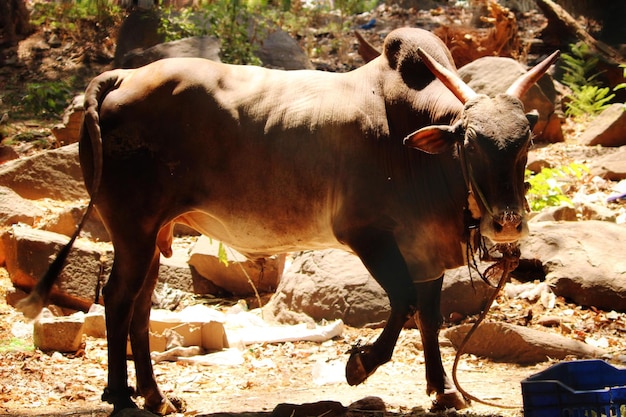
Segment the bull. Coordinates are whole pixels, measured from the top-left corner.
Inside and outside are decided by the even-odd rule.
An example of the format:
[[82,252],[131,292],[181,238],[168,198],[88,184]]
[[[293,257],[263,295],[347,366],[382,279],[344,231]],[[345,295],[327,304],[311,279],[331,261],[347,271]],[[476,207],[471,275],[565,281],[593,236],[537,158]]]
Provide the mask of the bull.
[[[463,265],[467,260],[469,227],[479,225],[479,233],[495,243],[515,242],[526,234],[524,171],[535,114],[526,114],[519,98],[556,61],[556,52],[518,79],[505,93],[492,98],[476,93],[458,78],[450,52],[439,39],[425,30],[404,28],[393,31],[386,37],[383,54],[360,68],[344,74],[312,71],[284,71],[224,64],[193,58],[165,59],[137,69],[108,71],[93,79],[86,89],[84,122],[80,140],[80,162],[91,199],[87,213],[95,206],[110,234],[115,254],[111,274],[103,290],[108,344],[108,384],[102,398],[114,405],[114,412],[135,406],[127,380],[126,341],[129,335],[135,362],[138,393],[145,398],[145,408],[160,415],[176,411],[175,405],[159,390],[150,360],[148,331],[151,295],[156,285],[160,254],[171,255],[173,225],[181,222],[255,259],[282,252],[333,247],[347,249],[358,256],[389,297],[391,313],[382,333],[374,343],[353,349],[346,366],[347,383],[359,384],[391,357],[401,329],[409,317],[415,317],[423,340],[427,388],[436,408],[465,408],[469,404],[455,388],[443,369],[437,338],[441,321],[439,301],[444,270]],[[71,246],[83,223],[21,307],[31,317],[47,302],[49,292]]]

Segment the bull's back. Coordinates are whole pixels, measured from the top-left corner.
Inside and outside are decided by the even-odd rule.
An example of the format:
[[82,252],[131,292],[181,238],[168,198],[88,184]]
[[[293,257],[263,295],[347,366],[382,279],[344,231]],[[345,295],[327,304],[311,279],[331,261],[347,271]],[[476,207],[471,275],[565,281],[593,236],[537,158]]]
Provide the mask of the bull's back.
[[165,220],[177,218],[207,234],[248,252],[256,250],[268,253],[314,246],[337,245],[331,226],[331,218],[341,199],[337,194],[347,185],[338,183],[344,162],[342,147],[352,147],[362,140],[362,122],[353,108],[343,116],[329,94],[341,91],[345,94],[355,94],[353,85],[342,77],[328,77],[312,71],[288,73],[255,68],[235,67],[194,59],[162,61],[127,73],[118,87],[107,94],[100,108],[103,154],[102,211],[112,217],[123,207],[128,196],[133,196],[138,217],[149,207]]

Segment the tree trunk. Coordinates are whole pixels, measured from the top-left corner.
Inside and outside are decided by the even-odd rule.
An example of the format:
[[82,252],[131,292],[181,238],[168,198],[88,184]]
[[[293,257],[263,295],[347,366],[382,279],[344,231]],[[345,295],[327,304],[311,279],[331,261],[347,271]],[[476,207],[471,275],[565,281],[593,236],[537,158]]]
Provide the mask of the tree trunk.
[[10,46],[14,45],[20,40],[32,32],[32,26],[30,23],[30,14],[27,8],[24,0],[0,0],[0,46]]

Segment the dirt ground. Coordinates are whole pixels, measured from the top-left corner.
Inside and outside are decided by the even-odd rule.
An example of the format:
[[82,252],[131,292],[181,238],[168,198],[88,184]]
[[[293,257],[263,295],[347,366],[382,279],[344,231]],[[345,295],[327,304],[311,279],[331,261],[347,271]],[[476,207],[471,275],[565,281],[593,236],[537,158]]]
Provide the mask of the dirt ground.
[[[216,413],[258,414],[269,413],[280,403],[301,404],[322,401],[337,401],[346,406],[365,397],[376,396],[383,400],[390,415],[417,416],[426,415],[431,403],[425,392],[424,361],[417,330],[407,329],[403,332],[391,362],[383,366],[361,386],[351,387],[342,379],[348,349],[359,340],[364,342],[373,339],[381,330],[347,328],[342,337],[319,344],[308,342],[252,345],[243,353],[244,363],[237,366],[211,366],[166,362],[156,364],[155,371],[160,386],[166,393],[182,397],[187,402],[187,411],[180,416],[210,415]],[[0,272],[0,364],[0,415],[25,416],[106,416],[112,409],[99,400],[106,381],[106,342],[102,339],[86,338],[84,351],[69,355],[32,350],[31,325],[14,308],[6,304],[6,292],[13,289],[5,269]],[[502,364],[467,356],[459,366],[459,380],[466,390],[480,398],[516,408],[508,411],[477,404],[462,414],[473,416],[521,416],[522,399],[520,381],[546,367],[546,363],[530,367]],[[450,371],[455,352],[452,347],[442,347],[445,367]],[[130,374],[133,378],[133,362],[129,361]]]

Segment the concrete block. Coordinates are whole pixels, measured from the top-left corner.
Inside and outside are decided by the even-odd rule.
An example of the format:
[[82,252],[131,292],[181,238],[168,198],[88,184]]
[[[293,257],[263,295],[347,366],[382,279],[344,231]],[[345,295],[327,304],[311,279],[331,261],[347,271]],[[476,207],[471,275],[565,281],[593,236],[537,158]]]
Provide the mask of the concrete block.
[[82,342],[84,319],[81,314],[64,317],[42,317],[34,322],[33,339],[35,347],[43,351],[75,352],[79,349]]

